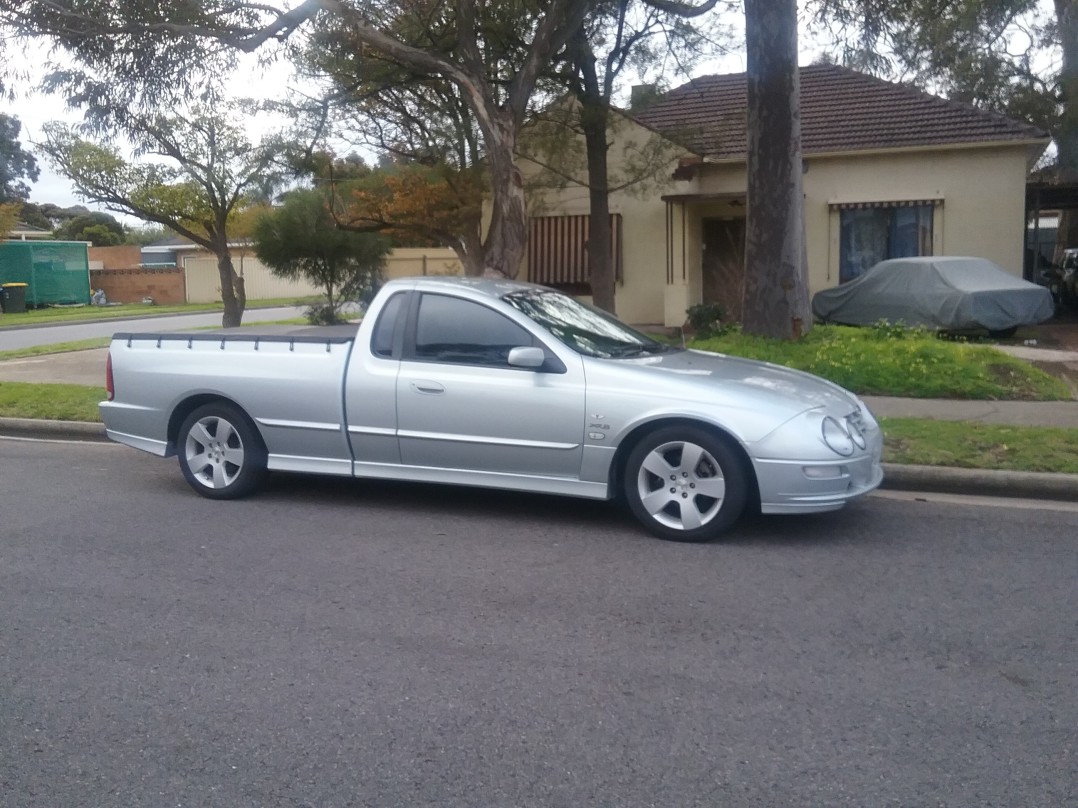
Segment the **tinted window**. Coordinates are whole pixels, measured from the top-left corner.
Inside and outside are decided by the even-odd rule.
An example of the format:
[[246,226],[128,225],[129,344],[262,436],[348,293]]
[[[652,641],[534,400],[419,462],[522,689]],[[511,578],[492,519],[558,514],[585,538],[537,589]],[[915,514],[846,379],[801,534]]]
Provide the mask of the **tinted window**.
[[421,298],[416,329],[415,355],[417,359],[432,361],[506,367],[508,354],[513,347],[530,346],[533,342],[530,333],[502,315],[480,304],[449,296],[426,294]]
[[375,355],[386,357],[392,356],[393,348],[393,340],[395,328],[402,311],[402,305],[405,298],[404,293],[397,293],[388,300],[380,314],[373,333],[371,349]]

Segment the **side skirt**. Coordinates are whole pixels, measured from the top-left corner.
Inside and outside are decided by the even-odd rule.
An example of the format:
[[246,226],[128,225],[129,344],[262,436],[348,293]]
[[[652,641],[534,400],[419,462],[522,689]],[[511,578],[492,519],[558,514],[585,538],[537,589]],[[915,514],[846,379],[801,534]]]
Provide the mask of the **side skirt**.
[[354,475],[358,478],[370,478],[447,484],[552,494],[602,500],[610,499],[609,489],[605,483],[587,482],[576,479],[454,469],[449,469],[363,462],[354,462]]

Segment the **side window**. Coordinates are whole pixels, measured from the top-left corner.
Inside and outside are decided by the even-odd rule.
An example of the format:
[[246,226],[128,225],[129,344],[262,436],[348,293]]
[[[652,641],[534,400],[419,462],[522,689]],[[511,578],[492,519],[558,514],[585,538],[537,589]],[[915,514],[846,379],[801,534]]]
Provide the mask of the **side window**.
[[514,347],[533,345],[532,337],[527,331],[500,314],[482,305],[470,301],[443,295],[425,294],[421,299],[416,323],[415,358],[420,360],[499,367],[507,367],[508,353]]
[[395,328],[402,313],[402,305],[406,295],[402,293],[397,293],[386,302],[379,316],[372,335],[371,344],[372,353],[378,356],[387,358],[392,357]]

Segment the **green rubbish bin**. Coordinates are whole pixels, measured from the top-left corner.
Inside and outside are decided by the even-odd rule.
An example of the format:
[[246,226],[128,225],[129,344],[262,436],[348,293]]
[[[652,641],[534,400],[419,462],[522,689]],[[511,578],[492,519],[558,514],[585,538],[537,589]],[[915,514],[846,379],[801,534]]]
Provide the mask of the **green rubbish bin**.
[[6,283],[1,285],[3,296],[3,309],[4,313],[22,313],[26,312],[26,291],[29,284],[23,283]]

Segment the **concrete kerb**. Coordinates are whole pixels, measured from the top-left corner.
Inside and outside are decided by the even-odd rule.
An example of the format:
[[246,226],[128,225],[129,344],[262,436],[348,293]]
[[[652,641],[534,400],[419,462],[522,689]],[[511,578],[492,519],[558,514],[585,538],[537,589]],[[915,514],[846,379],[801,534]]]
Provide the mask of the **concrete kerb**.
[[40,438],[57,440],[100,441],[107,441],[104,424],[94,422],[83,422],[0,417],[0,436]]
[[[1011,471],[979,470],[929,466],[884,464],[885,475],[883,485],[885,489],[1017,498],[1055,500],[1071,502],[1078,501],[1078,475]],[[99,442],[107,440],[103,424],[98,423],[12,418],[0,418],[0,436],[37,438]]]

